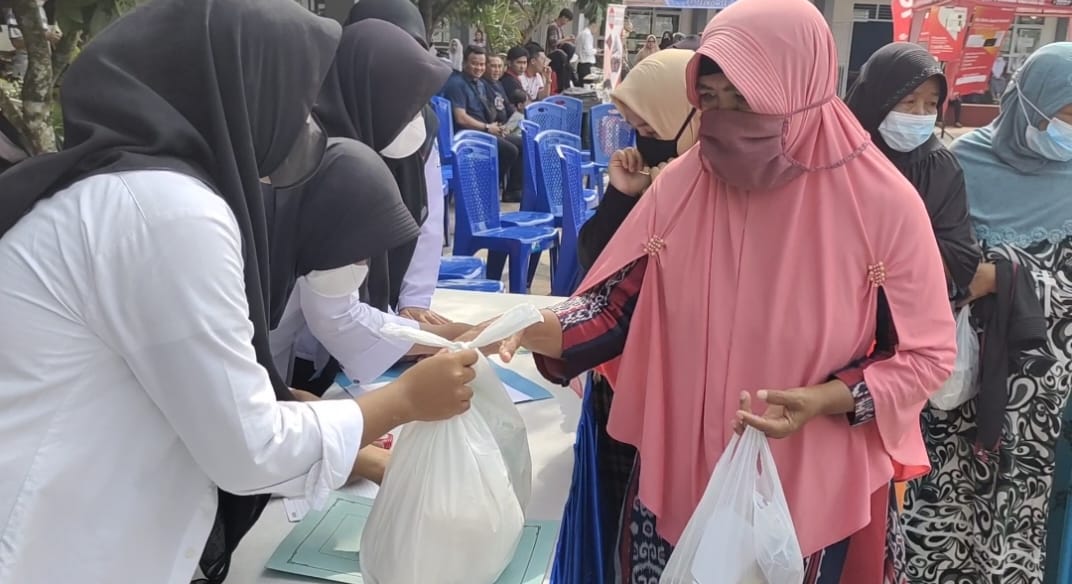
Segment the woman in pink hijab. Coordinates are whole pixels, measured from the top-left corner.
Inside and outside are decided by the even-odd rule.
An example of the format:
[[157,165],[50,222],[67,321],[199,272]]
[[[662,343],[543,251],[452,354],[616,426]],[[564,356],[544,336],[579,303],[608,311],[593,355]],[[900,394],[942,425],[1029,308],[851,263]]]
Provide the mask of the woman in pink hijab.
[[[546,319],[499,347],[505,359],[520,345],[535,352],[543,375],[560,383],[598,365],[615,390],[608,427],[609,436],[638,448],[618,534],[619,573],[616,582],[656,582],[733,432],[749,424],[769,436],[811,582],[863,584],[903,583],[896,507],[892,505],[891,482],[920,476],[929,466],[918,423],[923,404],[950,374],[957,349],[943,266],[925,208],[916,191],[875,146],[837,95],[836,45],[822,15],[807,0],[740,0],[712,19],[687,70],[690,102],[701,111],[700,142],[662,171],[590,271],[577,296],[543,313]],[[880,301],[888,304],[897,337],[878,345],[896,348],[889,354],[871,355]]]

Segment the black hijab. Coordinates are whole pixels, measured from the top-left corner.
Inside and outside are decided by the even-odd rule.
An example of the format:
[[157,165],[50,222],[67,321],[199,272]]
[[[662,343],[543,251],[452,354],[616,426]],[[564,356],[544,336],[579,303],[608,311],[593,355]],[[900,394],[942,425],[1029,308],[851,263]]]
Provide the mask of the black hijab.
[[420,230],[404,205],[395,180],[378,153],[362,143],[347,139],[331,139],[322,162],[315,175],[303,185],[289,189],[267,189],[268,213],[273,220],[271,259],[271,321],[273,329],[278,323],[297,278],[313,271],[335,269],[383,254],[386,250],[414,241]]
[[567,89],[574,86],[572,69],[569,64],[569,58],[563,49],[556,49],[549,54],[550,66],[555,75],[557,81],[557,85],[556,89],[557,93],[561,93]]
[[[6,232],[38,201],[79,180],[97,174],[144,169],[169,169],[196,177],[226,200],[237,221],[243,241],[246,293],[254,330],[253,343],[258,361],[268,372],[279,400],[293,397],[274,367],[268,342],[268,235],[259,179],[280,167],[305,127],[319,88],[332,62],[339,36],[339,25],[311,14],[290,0],[156,0],[132,11],[92,40],[66,73],[62,92],[65,138],[63,151],[26,161],[0,176],[0,234]],[[202,559],[202,569],[213,583],[226,577],[232,551],[263,509],[269,496],[240,497],[221,492],[215,525]]]
[[375,19],[388,22],[400,28],[415,39],[426,51],[430,47],[426,37],[425,23],[417,5],[409,0],[361,0],[352,7],[345,25],[353,24],[364,20]]
[[892,43],[877,50],[862,68],[859,76],[849,92],[845,101],[879,148],[916,188],[926,205],[942,256],[956,290],[966,291],[976,271],[980,254],[969,219],[963,171],[953,155],[935,135],[914,151],[904,153],[893,150],[884,141],[878,128],[896,105],[928,79],[937,79],[939,86],[939,113],[947,96],[947,82],[936,59],[920,46],[909,43]]
[[[433,56],[400,27],[385,21],[370,18],[347,26],[343,33],[335,64],[326,81],[316,107],[316,112],[330,136],[350,138],[366,144],[378,152],[390,144],[419,112],[424,112],[427,133],[426,144],[428,149],[436,134],[435,116],[428,106],[430,100],[441,88],[451,73],[450,66]],[[385,257],[371,261],[367,295],[370,304],[384,310],[397,305],[403,277],[412,257],[415,242],[392,250]],[[423,223],[427,212],[426,156],[417,153],[402,160],[386,160],[396,179],[404,202],[418,224]],[[434,127],[428,130],[430,121]]]
[[[365,20],[375,19],[391,23],[400,28],[412,37],[427,51],[430,46],[427,40],[424,20],[417,5],[409,0],[361,0],[352,7],[345,25],[353,24]],[[426,132],[428,137],[421,151],[422,161],[426,163],[438,129],[438,119],[431,107],[426,107],[424,114],[426,125]]]
[[259,178],[270,174],[283,163],[304,126],[319,87],[330,65],[339,36],[339,25],[315,16],[288,0],[156,0],[127,14],[95,38],[66,72],[62,94],[65,136],[63,151],[28,160],[0,176],[0,234],[5,233],[40,200],[77,181],[93,175],[141,169],[169,169],[197,177],[225,199],[235,216],[242,234],[246,289],[258,361],[268,370],[279,398],[291,395],[274,368],[267,340],[268,242]]

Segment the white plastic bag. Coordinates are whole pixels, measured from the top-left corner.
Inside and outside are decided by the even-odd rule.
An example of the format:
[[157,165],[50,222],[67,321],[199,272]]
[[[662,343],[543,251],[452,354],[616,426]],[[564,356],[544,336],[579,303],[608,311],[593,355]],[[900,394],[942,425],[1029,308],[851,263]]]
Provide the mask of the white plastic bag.
[[804,579],[804,561],[774,462],[765,436],[753,428],[748,428],[741,437],[734,436],[717,464],[703,496],[673,552],[661,579],[661,584],[799,584]]
[[980,366],[979,354],[980,348],[979,339],[971,322],[970,306],[964,306],[958,314],[956,321],[957,354],[953,371],[950,377],[937,392],[930,397],[931,406],[941,410],[954,410],[976,396],[978,389]]
[[[481,355],[475,367],[472,408],[463,415],[442,422],[406,424],[399,435],[383,482],[364,529],[359,556],[365,584],[492,584],[512,561],[524,524],[524,511],[531,493],[531,459],[524,421],[486,358]],[[383,336],[456,350],[492,344],[542,320],[540,312],[529,304],[511,309],[469,344],[458,344],[427,332],[394,325],[383,327]]]

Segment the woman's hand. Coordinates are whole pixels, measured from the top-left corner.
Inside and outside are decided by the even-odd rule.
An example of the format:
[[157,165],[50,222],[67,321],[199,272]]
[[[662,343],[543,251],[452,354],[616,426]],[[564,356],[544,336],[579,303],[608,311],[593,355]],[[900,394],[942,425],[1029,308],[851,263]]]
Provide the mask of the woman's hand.
[[992,263],[981,263],[978,267],[975,275],[969,286],[969,297],[958,303],[958,306],[963,306],[971,303],[996,291],[996,265]]
[[611,157],[608,171],[610,184],[616,189],[627,196],[638,197],[651,185],[653,178],[651,169],[645,166],[644,160],[636,148],[626,148],[615,152]]
[[369,480],[377,484],[381,484],[390,458],[390,451],[374,444],[363,448],[359,451],[347,484],[352,484],[362,479]]
[[[521,346],[522,341],[524,334],[524,330],[510,337],[499,342],[494,343],[481,347],[477,347],[484,355],[489,356],[498,354],[504,363],[508,363],[513,359],[514,355]],[[495,317],[473,327],[463,334],[454,339],[455,342],[464,343],[469,343],[476,339],[489,325],[496,321],[500,317]]]
[[401,375],[397,381],[406,401],[411,419],[418,421],[434,421],[452,418],[468,410],[473,392],[467,385],[476,377],[473,367],[477,360],[477,352],[469,350],[450,353],[444,352],[420,361]]
[[788,437],[803,427],[818,411],[807,391],[795,390],[784,391],[760,390],[755,396],[768,404],[762,416],[752,413],[750,393],[746,392],[741,393],[739,407],[735,421],[735,432],[742,433],[747,426],[754,427],[769,437],[778,439]]
[[435,325],[443,325],[450,324],[453,322],[429,309],[419,308],[404,308],[399,313],[400,316],[413,320],[420,323]]
[[779,439],[787,437],[798,431],[811,419],[819,415],[844,414],[853,411],[855,405],[850,389],[837,379],[820,385],[781,391],[769,390],[761,390],[756,393],[756,397],[768,405],[762,416],[752,413],[751,396],[748,392],[741,392],[738,412],[734,421],[734,428],[737,433],[742,433],[747,426],[755,427],[769,437]]

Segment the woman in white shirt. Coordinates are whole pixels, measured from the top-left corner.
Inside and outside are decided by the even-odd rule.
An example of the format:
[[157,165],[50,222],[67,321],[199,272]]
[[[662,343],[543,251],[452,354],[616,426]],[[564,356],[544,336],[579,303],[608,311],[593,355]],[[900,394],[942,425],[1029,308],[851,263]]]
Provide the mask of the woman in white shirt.
[[[432,296],[437,285],[444,240],[445,195],[436,136],[439,128],[438,119],[429,103],[432,96],[442,88],[443,80],[426,85],[422,82],[418,91],[412,91],[408,67],[425,69],[420,60],[414,60],[408,49],[402,49],[394,56],[384,56],[380,51],[390,47],[376,47],[385,64],[396,64],[381,74],[369,77],[380,81],[384,95],[394,98],[396,110],[409,109],[410,98],[428,93],[421,112],[425,123],[425,139],[418,153],[402,158],[393,157],[406,150],[384,148],[380,145],[369,144],[382,152],[398,183],[404,201],[422,230],[414,244],[390,250],[386,255],[386,261],[370,261],[368,301],[377,308],[396,311],[401,315],[427,324],[446,324],[448,320],[430,310]],[[352,7],[345,26],[372,19],[392,24],[410,36],[423,48],[428,49],[424,20],[417,6],[411,2],[392,0],[363,0]],[[340,43],[339,53],[353,53],[344,33],[344,41]],[[399,78],[405,83],[399,91],[391,91]],[[398,47],[412,47],[398,37]],[[443,62],[433,54],[433,63]],[[427,80],[438,79],[438,75],[430,75]]]
[[310,14],[290,0],[156,0],[129,13],[90,43],[67,73],[62,94],[66,140],[63,152],[28,160],[0,176],[0,323],[0,443],[0,582],[188,583],[218,514],[222,518],[202,567],[214,583],[225,578],[231,551],[263,507],[266,492],[308,497],[317,505],[347,479],[358,449],[406,420],[447,418],[467,408],[474,353],[426,359],[390,388],[352,400],[312,403],[276,401],[293,397],[273,367],[267,340],[267,228],[258,178],[273,175],[278,185],[302,179],[321,159],[324,143],[305,138],[309,111],[334,56],[339,26]]
[[[450,69],[440,61],[428,55],[414,38],[400,27],[378,19],[363,19],[344,28],[335,64],[326,80],[316,107],[316,115],[330,135],[360,141],[378,152],[391,164],[412,159],[427,141],[427,128],[422,111],[450,74]],[[428,354],[431,349],[414,348],[411,344],[383,339],[378,331],[387,322],[426,329],[450,337],[463,333],[468,327],[451,323],[433,314],[411,319],[391,314],[391,306],[375,301],[376,294],[328,299],[300,285],[280,328],[290,332],[273,341],[280,351],[302,328],[299,321],[306,320],[314,337],[334,358],[351,379],[361,382],[372,382],[407,354]],[[317,380],[295,379],[297,385],[318,394],[335,376],[330,368],[317,367]],[[387,251],[403,247],[415,238],[396,243],[381,237],[376,243],[379,249],[369,256],[371,269],[375,269],[377,259]],[[420,181],[403,181],[399,172],[394,173],[400,185],[419,188],[418,182],[430,185],[441,184],[441,176],[431,176],[426,165]],[[442,244],[442,238],[435,242],[424,241],[438,252]],[[369,288],[376,284],[374,270],[368,277]],[[369,215],[365,220],[378,221],[377,217]],[[431,169],[438,175],[438,164]]]

